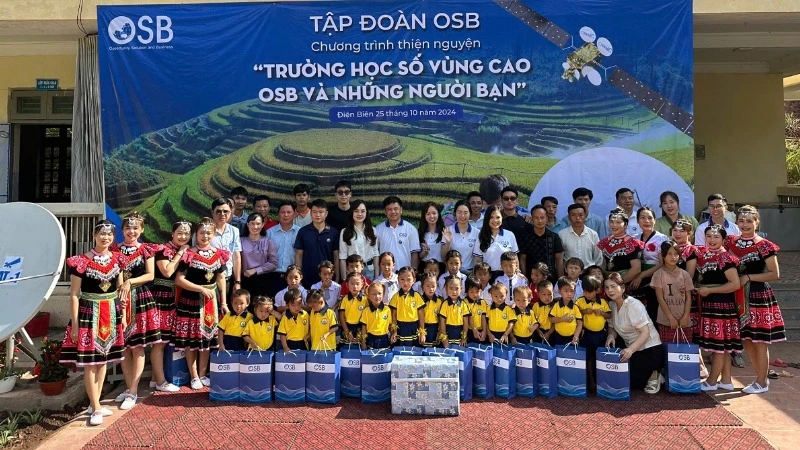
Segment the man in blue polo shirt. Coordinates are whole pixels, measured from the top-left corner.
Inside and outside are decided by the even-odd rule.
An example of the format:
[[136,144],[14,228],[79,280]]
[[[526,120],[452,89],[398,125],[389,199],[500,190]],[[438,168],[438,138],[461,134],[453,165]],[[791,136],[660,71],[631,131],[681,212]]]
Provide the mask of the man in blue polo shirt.
[[[314,284],[321,280],[318,271],[318,265],[323,261],[338,262],[339,231],[326,223],[327,213],[327,201],[318,198],[311,203],[310,213],[312,222],[299,230],[294,244],[295,252],[295,264],[300,268],[303,275],[302,284],[308,290]],[[339,279],[338,264],[334,264],[334,279]]]
[[395,258],[395,272],[406,266],[410,266],[416,269],[418,265],[421,248],[418,231],[412,224],[402,219],[402,200],[396,196],[389,196],[384,199],[383,204],[386,216],[388,220],[375,227],[376,235],[380,252],[391,252]]

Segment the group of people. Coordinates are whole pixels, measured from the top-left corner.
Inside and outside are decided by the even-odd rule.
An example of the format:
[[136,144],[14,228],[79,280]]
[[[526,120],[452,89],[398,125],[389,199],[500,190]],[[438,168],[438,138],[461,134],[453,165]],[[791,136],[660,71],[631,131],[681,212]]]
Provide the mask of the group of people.
[[305,183],[294,186],[294,201],[277,204],[277,220],[270,218],[270,197],[261,194],[252,198],[252,211],[248,213],[249,194],[241,186],[211,203],[211,215],[194,224],[182,220],[173,224],[171,239],[162,245],[139,242],[146,219],[134,211],[122,220],[123,243],[114,244],[115,225],[101,220],[94,229],[95,245],[90,252],[68,258],[72,310],[61,359],[85,368],[91,424],[99,424],[111,411],[98,404],[108,362],[120,361],[127,388],[117,399],[122,410],[134,407],[145,361],[145,347],[151,346],[152,388],[163,391],[179,390],[164,378],[163,353],[167,342],[185,351],[193,390],[210,384],[207,371],[210,349],[334,349],[344,344],[378,349],[398,345],[448,345],[475,342],[581,344],[591,358],[597,346],[624,346],[620,358],[631,363],[631,386],[655,394],[663,383],[664,351],[661,342],[692,341],[713,355],[702,390],[731,389],[731,353],[746,349],[758,377],[742,391],[757,394],[769,389],[767,344],[785,339],[782,316],[768,283],[779,278],[776,245],[758,235],[759,211],[748,205],[726,219],[726,199],[718,193],[708,197],[708,221],[681,214],[678,195],[668,190],[661,195],[661,216],[645,205],[634,211],[634,192],[623,187],[616,193],[618,207],[603,219],[590,212],[592,190],[576,188],[565,218],[557,219],[558,199],[548,196],[529,211],[516,204],[520,193],[499,175],[482,182],[480,189],[444,209],[434,203],[425,204],[417,227],[403,218],[403,201],[394,195],[382,201],[386,221],[374,225],[366,203],[352,198],[352,185],[345,179],[335,185],[336,203],[310,198],[311,190]]

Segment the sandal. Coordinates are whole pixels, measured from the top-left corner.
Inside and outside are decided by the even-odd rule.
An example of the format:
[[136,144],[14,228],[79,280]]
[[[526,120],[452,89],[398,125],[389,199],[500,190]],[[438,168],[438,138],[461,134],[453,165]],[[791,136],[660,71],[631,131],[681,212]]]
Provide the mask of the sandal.
[[660,391],[661,385],[664,381],[663,375],[659,374],[656,380],[648,380],[644,391],[649,394],[655,394]]
[[785,370],[782,370],[778,375],[781,377],[789,378],[793,378],[795,376],[792,373]]
[[782,368],[789,367],[789,365],[779,358],[777,358],[772,362],[770,364],[771,366],[778,367]]
[[770,379],[777,379],[779,378],[779,374],[775,371],[771,369],[769,369],[767,377]]
[[800,363],[788,363],[787,366],[793,368],[800,369]]

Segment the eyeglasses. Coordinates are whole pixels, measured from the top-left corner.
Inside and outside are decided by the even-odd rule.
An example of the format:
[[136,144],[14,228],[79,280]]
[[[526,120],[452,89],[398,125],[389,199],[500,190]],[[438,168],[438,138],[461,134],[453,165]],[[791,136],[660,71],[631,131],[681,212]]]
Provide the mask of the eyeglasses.
[[227,215],[231,214],[231,211],[229,210],[216,210],[215,209],[214,214],[219,215]]
[[338,190],[337,189],[336,194],[346,196],[351,194],[351,191],[349,190]]
[[517,199],[517,197],[515,196],[508,196],[510,197],[505,196],[501,198],[503,199],[501,200],[506,201],[516,201]]
[[709,204],[709,208],[712,209],[721,209],[725,208],[725,205],[723,204]]

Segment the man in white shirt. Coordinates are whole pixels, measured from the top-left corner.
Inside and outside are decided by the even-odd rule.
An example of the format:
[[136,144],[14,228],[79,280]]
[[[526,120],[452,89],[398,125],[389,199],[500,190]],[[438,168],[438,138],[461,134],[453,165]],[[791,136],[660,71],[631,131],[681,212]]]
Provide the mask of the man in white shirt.
[[602,253],[597,246],[599,239],[598,234],[593,230],[585,225],[586,211],[582,205],[578,204],[573,204],[568,207],[568,216],[571,226],[560,231],[558,234],[561,240],[564,251],[563,258],[565,261],[572,257],[576,257],[582,260],[585,266],[596,265],[602,265],[603,260]]
[[389,196],[384,199],[383,204],[387,221],[375,227],[377,240],[380,253],[391,252],[395,258],[395,273],[402,267],[408,266],[417,269],[421,248],[418,231],[411,223],[402,220],[402,200],[396,196]]
[[643,233],[636,216],[634,191],[626,187],[624,187],[617,190],[615,195],[617,204],[624,212],[628,219],[628,223],[626,231],[628,235],[639,239]]
[[740,234],[740,230],[736,224],[726,219],[724,214],[727,206],[727,202],[723,194],[713,194],[708,197],[708,212],[710,216],[709,220],[700,223],[695,233],[695,246],[705,246],[705,231],[707,227],[713,224],[718,224],[723,226],[728,235],[736,235]]

